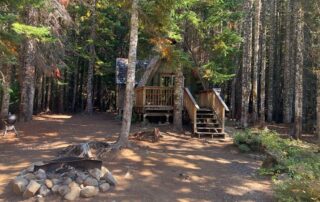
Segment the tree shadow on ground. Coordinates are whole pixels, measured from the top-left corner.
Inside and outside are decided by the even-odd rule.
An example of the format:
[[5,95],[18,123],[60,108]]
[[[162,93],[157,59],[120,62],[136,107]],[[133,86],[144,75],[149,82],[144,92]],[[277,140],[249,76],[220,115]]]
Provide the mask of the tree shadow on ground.
[[[162,132],[163,138],[157,143],[134,141],[132,148],[122,150],[105,158],[104,165],[112,171],[119,181],[119,185],[106,194],[100,194],[93,199],[79,199],[78,201],[199,201],[273,201],[269,180],[254,177],[255,171],[260,166],[261,162],[249,158],[237,152],[237,149],[232,147],[232,142],[229,138],[224,141],[216,140],[201,140],[173,132],[169,126],[158,126]],[[23,199],[13,195],[8,186],[9,181],[32,162],[54,158],[58,150],[70,144],[79,143],[92,140],[105,141],[113,141],[119,133],[121,125],[111,114],[100,113],[93,116],[84,116],[80,115],[72,116],[61,115],[37,116],[31,123],[20,123],[16,126],[22,135],[14,141],[4,139],[0,141],[1,146],[0,159],[0,180],[1,184],[0,199],[6,201],[18,201]],[[142,128],[138,123],[131,130],[136,131],[154,127],[153,125]],[[49,197],[48,201],[61,201],[55,197]]]

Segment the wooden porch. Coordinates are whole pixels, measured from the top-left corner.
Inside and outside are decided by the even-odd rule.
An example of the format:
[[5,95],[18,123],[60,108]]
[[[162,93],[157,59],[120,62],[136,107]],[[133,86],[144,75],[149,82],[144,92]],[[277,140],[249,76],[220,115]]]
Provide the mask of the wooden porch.
[[171,87],[148,86],[147,86],[143,86],[145,87],[139,87],[135,89],[135,103],[134,108],[135,112],[141,116],[142,116],[144,122],[146,118],[146,117],[150,117],[155,116],[160,117],[162,116],[166,117],[166,122],[169,123],[169,117],[172,116],[173,112],[174,94],[174,89]]
[[[194,134],[197,134],[199,137],[207,135],[212,137],[217,136],[224,136],[225,111],[229,110],[217,91],[213,89],[200,92],[197,100],[193,97],[188,88],[184,88],[184,108],[188,114]],[[166,122],[169,123],[170,116],[173,116],[174,94],[174,89],[171,87],[146,86],[144,87],[139,87],[135,89],[135,102],[134,109],[136,113],[140,115],[141,119],[145,121],[147,117],[166,117]]]

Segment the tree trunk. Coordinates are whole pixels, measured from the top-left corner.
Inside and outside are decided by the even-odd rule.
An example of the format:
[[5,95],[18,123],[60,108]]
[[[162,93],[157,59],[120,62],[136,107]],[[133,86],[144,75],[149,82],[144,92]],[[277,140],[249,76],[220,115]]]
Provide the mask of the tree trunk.
[[274,84],[273,86],[274,80],[274,63],[275,65],[274,58],[275,36],[276,29],[275,28],[276,18],[275,20],[276,4],[275,0],[270,0],[270,4],[271,12],[269,12],[269,20],[268,18],[269,24],[270,34],[269,53],[269,57],[268,76],[268,114],[267,118],[269,122],[272,122],[273,120],[273,92]]
[[286,23],[285,21],[286,27],[285,40],[284,61],[284,80],[283,85],[284,83],[283,92],[283,122],[286,123],[291,123],[292,117],[292,105],[293,99],[292,86],[289,84],[292,84],[291,79],[292,81],[291,59],[292,61],[291,52],[291,48],[293,48],[291,45],[291,37],[292,33],[291,26],[291,16],[292,12],[291,7],[291,0],[287,0],[286,19]]
[[256,0],[255,3],[254,29],[254,54],[253,52],[254,58],[254,62],[252,72],[253,70],[252,90],[252,116],[253,122],[256,122],[258,117],[258,72],[259,60],[260,40],[260,28],[261,4],[261,0]]
[[93,112],[93,74],[95,63],[95,61],[96,55],[94,42],[96,37],[96,0],[94,0],[93,10],[92,17],[92,27],[91,31],[90,38],[92,41],[90,45],[90,55],[91,55],[88,68],[87,85],[87,102],[86,111],[88,114],[92,114]]
[[234,119],[235,119],[236,115],[236,88],[237,78],[237,74],[233,79],[231,85],[231,99],[230,104],[231,102],[230,106],[231,104],[231,118]]
[[132,3],[131,16],[130,39],[130,41],[128,63],[127,77],[126,86],[123,115],[121,131],[120,135],[116,144],[116,145],[125,147],[129,145],[128,137],[129,135],[131,124],[132,113],[133,103],[133,97],[135,81],[135,77],[136,59],[137,55],[138,35],[138,0],[133,0]]
[[265,100],[266,82],[266,64],[267,60],[266,51],[266,38],[267,34],[266,21],[265,23],[266,17],[266,1],[268,0],[264,0],[263,3],[263,13],[261,23],[262,21],[261,30],[261,34],[260,32],[261,38],[261,60],[260,79],[260,123],[263,125],[265,122],[265,108],[266,108],[265,104]]
[[320,71],[319,69],[316,73],[317,83],[317,90],[316,107],[316,113],[317,117],[316,124],[316,131],[318,139],[318,143],[320,146]]
[[[20,101],[20,111],[19,109],[20,114],[19,118],[24,121],[28,121],[32,119],[33,111],[34,100],[35,90],[35,70],[34,59],[36,55],[36,45],[37,43],[35,39],[29,38],[27,38],[24,47],[24,55],[25,53],[24,60],[22,70],[21,90]],[[36,9],[31,7],[28,10],[27,23],[30,25],[36,25],[37,21],[38,13]]]
[[[79,63],[77,62],[75,66],[74,72],[73,74],[74,76],[73,81],[73,85],[72,98],[71,111],[74,112],[76,111],[76,102],[78,85],[79,71],[79,66],[78,68]],[[76,59],[79,60],[79,59],[80,58]]]
[[47,77],[47,81],[48,85],[47,92],[46,107],[45,106],[46,110],[44,111],[48,112],[52,111],[50,109],[51,100],[52,96],[52,81],[51,77]]
[[42,105],[41,107],[42,102],[43,88],[44,83],[43,80],[43,74],[42,72],[38,73],[41,74],[37,77],[39,77],[37,85],[37,96],[36,105],[37,113],[40,113],[42,110]]
[[34,59],[36,52],[36,41],[33,39],[27,39],[26,42],[25,49],[26,47],[25,54],[26,54],[24,58],[25,60],[22,69],[22,80],[21,87],[20,108],[20,114],[19,118],[24,121],[28,121],[32,119],[33,109],[34,100],[35,88],[35,72]]
[[252,45],[252,14],[253,0],[247,0],[245,4],[245,8],[244,9],[247,14],[245,18],[243,30],[244,39],[243,50],[242,72],[241,76],[242,82],[242,94],[241,119],[241,123],[244,128],[248,127],[248,121],[249,105],[251,86],[251,75]]
[[3,69],[2,87],[3,94],[2,98],[1,109],[1,116],[2,118],[7,116],[9,112],[10,97],[10,93],[11,75],[11,66],[7,65],[3,65]]
[[174,90],[174,117],[173,121],[174,127],[178,130],[182,130],[182,119],[183,101],[183,96],[184,78],[182,70],[182,68],[180,67],[176,69],[176,74]]
[[64,111],[64,86],[58,81],[57,80],[57,85],[58,101],[58,113],[63,113]]
[[295,128],[294,132],[295,138],[299,138],[298,139],[302,137],[302,114],[303,90],[303,72],[304,58],[303,54],[304,48],[304,13],[302,8],[302,4],[299,0],[296,3],[296,9],[294,13],[297,15],[296,39],[297,47],[297,51],[296,55],[297,61],[296,65],[295,84],[295,111],[294,124]]

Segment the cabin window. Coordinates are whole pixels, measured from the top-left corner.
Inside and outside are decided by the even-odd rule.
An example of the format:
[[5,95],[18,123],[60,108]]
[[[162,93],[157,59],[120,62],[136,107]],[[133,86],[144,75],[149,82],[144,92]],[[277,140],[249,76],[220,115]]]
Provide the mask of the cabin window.
[[162,74],[160,77],[160,86],[163,87],[173,87],[174,85],[175,79],[175,75],[173,74]]

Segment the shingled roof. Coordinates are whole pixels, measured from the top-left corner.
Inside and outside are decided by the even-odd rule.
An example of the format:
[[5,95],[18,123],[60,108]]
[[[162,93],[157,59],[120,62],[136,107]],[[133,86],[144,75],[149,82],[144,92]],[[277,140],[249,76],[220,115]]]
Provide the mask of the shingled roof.
[[[117,58],[116,61],[116,84],[126,84],[126,79],[128,64],[128,59],[126,58]],[[146,60],[138,60],[136,66],[136,83],[138,83],[143,73],[147,68],[150,61]]]

